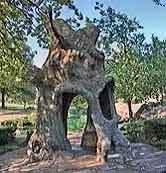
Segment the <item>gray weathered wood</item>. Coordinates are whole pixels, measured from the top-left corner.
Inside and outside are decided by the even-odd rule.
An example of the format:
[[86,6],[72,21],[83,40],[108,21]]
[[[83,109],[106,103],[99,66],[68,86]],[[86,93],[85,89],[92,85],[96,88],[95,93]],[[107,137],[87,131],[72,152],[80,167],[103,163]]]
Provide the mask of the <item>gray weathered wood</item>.
[[[106,161],[109,150],[111,150],[111,143],[113,142],[116,148],[118,148],[124,156],[124,158],[129,158],[129,149],[130,147],[129,142],[120,131],[117,126],[117,114],[116,112],[113,94],[114,88],[114,84],[113,80],[107,81],[104,76],[104,57],[103,53],[96,49],[96,42],[99,35],[99,31],[93,24],[86,27],[75,32],[64,20],[55,20],[53,26],[53,20],[51,27],[54,27],[50,31],[53,38],[52,46],[49,50],[49,54],[36,78],[35,76],[37,86],[39,90],[37,116],[38,116],[36,129],[29,142],[27,154],[33,160],[41,160],[49,157],[52,151],[61,150],[71,150],[71,146],[69,141],[67,138],[67,120],[68,112],[72,99],[77,95],[83,96],[87,101],[89,106],[88,113],[88,121],[82,141],[82,145],[86,148],[89,144],[93,147],[97,147],[97,159],[101,161]],[[91,128],[92,127],[95,138],[94,143],[88,142],[86,136]],[[88,140],[91,140],[92,135],[90,135]],[[54,33],[55,29],[57,33]]]

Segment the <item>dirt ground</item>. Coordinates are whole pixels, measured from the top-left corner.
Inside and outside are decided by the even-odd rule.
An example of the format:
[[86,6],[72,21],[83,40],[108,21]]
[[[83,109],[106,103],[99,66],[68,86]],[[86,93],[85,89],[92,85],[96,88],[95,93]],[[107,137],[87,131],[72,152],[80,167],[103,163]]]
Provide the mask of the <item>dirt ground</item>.
[[12,120],[25,117],[30,113],[22,110],[20,111],[10,110],[4,110],[6,111],[2,110],[4,111],[0,110],[0,122],[2,122],[6,120]]
[[[115,104],[117,112],[122,118],[123,119],[128,119],[129,118],[128,105],[125,103],[119,102]],[[140,107],[141,107],[142,103],[137,103],[139,104],[132,104],[132,107],[133,113],[136,113]]]
[[[94,153],[88,151],[84,151],[80,148],[80,144],[81,134],[75,133],[69,133],[69,138],[72,145],[72,149],[73,149],[72,153],[58,153],[54,154],[54,156],[52,160],[45,161],[33,163],[28,163],[26,156],[26,148],[22,148],[18,150],[1,155],[0,156],[0,172],[4,173],[11,172],[17,172],[15,173],[23,172],[27,172],[38,173],[36,172],[45,173],[103,173],[162,173],[166,172],[166,152],[162,151],[157,151],[157,149],[145,144],[132,144],[132,149],[135,154],[134,160],[124,164],[118,154],[110,154],[109,156],[108,163],[102,164],[96,161],[96,157]],[[9,120],[23,117],[28,115],[24,112],[20,111],[7,111],[3,112],[0,112],[0,121]],[[117,103],[116,105],[117,111],[123,118],[128,117],[128,113],[127,104]],[[136,112],[142,104],[134,104],[133,107],[133,111]]]
[[81,137],[80,134],[69,134],[69,138],[72,144],[73,149],[73,153],[65,153],[65,154],[61,152],[54,154],[53,159],[45,161],[40,162],[32,163],[27,162],[26,153],[26,148],[22,148],[13,152],[9,152],[5,154],[0,156],[0,172],[4,173],[11,172],[20,173],[18,172],[45,173],[147,173],[161,173],[166,170],[166,152],[160,151],[148,145],[144,144],[132,144],[133,153],[135,153],[134,160],[124,164],[120,158],[118,154],[110,154],[109,156],[108,163],[103,164],[96,162],[96,158],[95,154],[87,151],[83,151],[79,146]]

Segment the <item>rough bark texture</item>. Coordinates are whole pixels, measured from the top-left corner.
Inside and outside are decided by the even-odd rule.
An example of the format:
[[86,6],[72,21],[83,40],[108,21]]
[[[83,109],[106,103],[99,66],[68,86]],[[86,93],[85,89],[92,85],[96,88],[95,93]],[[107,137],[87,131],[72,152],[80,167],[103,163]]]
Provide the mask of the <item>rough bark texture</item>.
[[5,109],[5,89],[1,89],[1,105],[2,103],[1,108],[4,109]]
[[50,153],[57,150],[70,150],[71,148],[69,140],[67,138],[67,122],[68,110],[72,100],[77,95],[82,95],[87,101],[89,106],[87,113],[87,124],[85,128],[82,140],[82,145],[84,148],[95,147],[97,146],[97,159],[101,161],[106,161],[108,152],[111,148],[111,143],[113,142],[116,148],[126,157],[123,158],[129,158],[129,141],[125,138],[117,127],[117,116],[114,101],[113,94],[114,80],[108,81],[104,78],[104,56],[102,52],[98,51],[95,47],[96,42],[99,35],[99,31],[95,26],[91,25],[75,32],[64,20],[55,20],[54,25],[50,17],[50,32],[52,36],[52,46],[49,51],[49,54],[41,70],[36,70],[38,74],[34,80],[39,90],[38,107],[38,117],[36,130],[29,141],[28,150],[28,156],[33,160],[41,160],[49,157]]
[[131,100],[129,99],[127,103],[128,105],[129,115],[129,119],[132,119],[133,117],[132,104]]
[[85,149],[92,150],[96,149],[94,150],[96,150],[97,144],[97,136],[96,129],[95,129],[91,115],[92,112],[90,106],[88,106],[87,113],[87,121],[83,134],[81,142],[81,147]]
[[70,106],[73,99],[76,95],[77,94],[67,93],[63,93],[62,96],[63,100],[62,101],[62,118],[65,131],[65,135],[67,138],[67,125],[68,111]]

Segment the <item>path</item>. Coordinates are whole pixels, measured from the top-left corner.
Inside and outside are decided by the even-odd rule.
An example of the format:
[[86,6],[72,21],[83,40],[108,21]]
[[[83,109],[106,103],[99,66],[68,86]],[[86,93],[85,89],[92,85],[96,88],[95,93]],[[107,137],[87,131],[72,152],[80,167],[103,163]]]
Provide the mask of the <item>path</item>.
[[5,110],[0,109],[0,122],[2,122],[8,120],[13,120],[21,118],[26,117],[33,111],[30,110],[26,111],[22,109],[14,108],[15,107],[11,108],[11,106],[9,109],[5,109]]

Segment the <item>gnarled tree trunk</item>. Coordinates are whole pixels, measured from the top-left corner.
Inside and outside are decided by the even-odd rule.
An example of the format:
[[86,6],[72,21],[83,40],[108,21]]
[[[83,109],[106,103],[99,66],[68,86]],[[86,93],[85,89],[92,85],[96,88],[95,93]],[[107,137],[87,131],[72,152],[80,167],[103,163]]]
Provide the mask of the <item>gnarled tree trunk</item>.
[[58,94],[54,92],[52,88],[46,87],[40,89],[39,93],[40,93],[38,100],[37,121],[36,130],[32,136],[29,142],[29,146],[28,153],[29,157],[33,160],[43,160],[44,158],[48,158],[50,153],[53,151],[60,150],[71,150],[71,147],[70,143],[67,138],[65,133],[64,122],[62,116],[62,101],[63,97],[62,94]]
[[114,80],[107,81],[104,76],[104,54],[95,48],[97,39],[99,35],[99,30],[93,25],[89,25],[86,27],[75,32],[64,20],[55,20],[56,28],[55,27],[52,20],[52,16],[50,14],[50,32],[52,36],[52,46],[49,51],[49,54],[41,70],[37,70],[38,74],[35,78],[35,83],[39,89],[38,107],[37,116],[38,116],[36,129],[29,142],[28,157],[33,160],[41,160],[49,157],[50,153],[57,150],[71,150],[71,146],[69,141],[67,138],[67,122],[68,110],[72,100],[76,95],[80,95],[86,99],[88,103],[87,122],[84,132],[81,145],[85,148],[97,146],[97,159],[101,161],[107,161],[108,152],[111,150],[111,143],[113,142],[115,146],[124,157],[128,159],[129,147],[129,142],[120,131],[117,126],[117,115],[113,96],[114,88]]
[[89,104],[87,111],[87,121],[83,134],[81,142],[81,147],[85,149],[96,150],[97,144],[97,135],[96,130],[93,123],[92,116],[91,118],[92,111],[90,107],[90,106]]
[[73,99],[76,95],[71,93],[63,93],[62,96],[62,115],[63,123],[65,131],[65,135],[67,138],[67,129],[68,131],[67,121],[69,108]]

